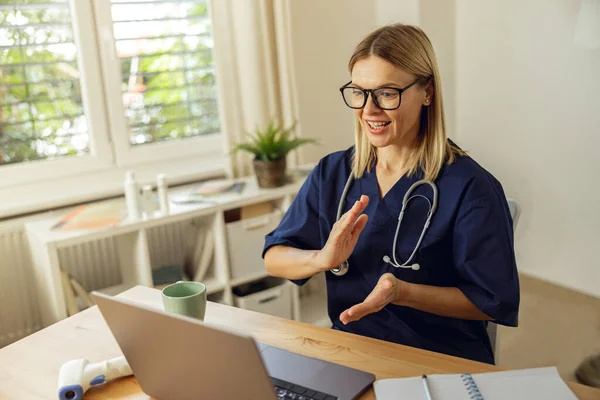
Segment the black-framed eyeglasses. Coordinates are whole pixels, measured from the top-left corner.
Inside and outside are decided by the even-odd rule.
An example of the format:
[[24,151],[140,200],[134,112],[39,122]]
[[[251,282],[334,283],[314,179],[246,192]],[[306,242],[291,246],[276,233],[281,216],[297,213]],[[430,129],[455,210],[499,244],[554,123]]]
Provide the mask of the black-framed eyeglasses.
[[353,109],[362,109],[366,104],[370,93],[374,103],[379,109],[386,110],[394,110],[400,107],[401,101],[402,93],[417,83],[422,78],[418,78],[413,82],[402,88],[386,87],[382,87],[374,89],[363,89],[352,86],[348,86],[353,82],[351,81],[347,83],[339,89],[346,105]]

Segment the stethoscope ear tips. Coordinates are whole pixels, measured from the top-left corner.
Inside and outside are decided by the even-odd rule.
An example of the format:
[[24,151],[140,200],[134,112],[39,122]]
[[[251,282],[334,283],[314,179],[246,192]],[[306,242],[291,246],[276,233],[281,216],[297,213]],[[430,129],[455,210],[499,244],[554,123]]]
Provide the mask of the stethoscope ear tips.
[[390,257],[386,255],[386,256],[383,257],[383,261],[397,268],[411,268],[411,269],[416,271],[420,269],[420,265],[417,263],[413,264],[410,266],[398,265],[395,263],[391,261]]

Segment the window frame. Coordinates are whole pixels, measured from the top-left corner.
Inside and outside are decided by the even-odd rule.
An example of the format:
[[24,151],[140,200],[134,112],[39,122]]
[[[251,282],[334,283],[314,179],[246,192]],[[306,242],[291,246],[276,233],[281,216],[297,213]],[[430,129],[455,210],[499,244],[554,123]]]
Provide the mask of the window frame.
[[116,52],[116,42],[113,32],[113,21],[111,11],[111,2],[106,0],[93,0],[96,14],[96,20],[100,46],[104,85],[106,92],[110,129],[112,133],[117,163],[120,166],[130,166],[182,157],[201,157],[213,154],[220,151],[225,156],[223,149],[223,138],[221,132],[203,136],[170,141],[151,143],[131,147],[128,133],[129,129],[125,117],[121,99],[122,93],[119,84],[121,80],[121,70],[120,61]]
[[[43,181],[50,179],[60,178],[78,173],[84,173],[109,168],[114,164],[106,118],[105,104],[102,92],[102,87],[99,81],[92,78],[100,74],[98,55],[93,27],[93,15],[89,2],[68,0],[68,4],[71,14],[74,41],[77,48],[77,64],[79,69],[83,110],[88,122],[89,153],[78,156],[30,161],[0,166],[0,188],[2,188]],[[86,42],[86,46],[80,45]]]
[[[79,70],[83,108],[88,121],[89,153],[85,155],[2,165],[0,167],[0,219],[119,195],[123,195],[123,178],[127,169],[135,168],[139,181],[143,184],[153,184],[157,173],[166,173],[170,184],[180,184],[220,176],[232,176],[232,170],[226,149],[227,144],[224,139],[224,106],[221,101],[222,82],[217,78],[218,108],[221,132],[199,137],[145,144],[133,147],[129,145],[128,129],[121,100],[120,80],[120,61],[116,55],[110,2],[106,0],[67,0],[70,11]],[[214,56],[215,72],[219,72],[217,56]],[[210,2],[207,2],[211,19]]]

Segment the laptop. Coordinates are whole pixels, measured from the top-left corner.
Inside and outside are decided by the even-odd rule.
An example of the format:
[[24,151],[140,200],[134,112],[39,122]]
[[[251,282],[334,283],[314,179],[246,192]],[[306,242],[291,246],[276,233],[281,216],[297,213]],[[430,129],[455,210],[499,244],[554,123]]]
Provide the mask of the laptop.
[[216,327],[192,318],[169,313],[128,300],[93,292],[92,296],[120,347],[143,391],[154,398],[161,400],[231,399],[250,400],[287,399],[306,400],[349,400],[358,398],[376,379],[373,374],[293,353],[257,342],[253,338],[222,327]]

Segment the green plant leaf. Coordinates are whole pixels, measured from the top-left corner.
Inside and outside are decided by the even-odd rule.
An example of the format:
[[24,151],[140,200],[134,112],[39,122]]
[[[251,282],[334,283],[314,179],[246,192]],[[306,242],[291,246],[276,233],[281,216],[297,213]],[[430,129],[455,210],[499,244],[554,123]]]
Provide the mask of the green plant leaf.
[[302,145],[309,143],[316,143],[315,139],[305,138],[293,138],[292,133],[296,127],[296,121],[290,127],[284,128],[281,123],[271,120],[264,129],[256,128],[255,132],[251,133],[246,132],[247,141],[234,147],[232,153],[240,150],[249,152],[254,155],[257,159],[264,161],[274,161],[283,158],[291,151]]
[[302,145],[310,143],[315,143],[317,142],[313,139],[307,138],[295,138],[288,141],[282,145],[282,151],[286,154]]
[[292,132],[293,132],[295,128],[297,123],[295,121],[290,127],[281,131],[277,144],[278,147],[281,147],[281,145],[289,140],[291,133]]
[[240,143],[233,148],[232,152],[236,152],[241,150],[244,151],[248,152],[255,155],[255,157],[259,158],[261,154],[261,150],[253,144],[249,143]]

